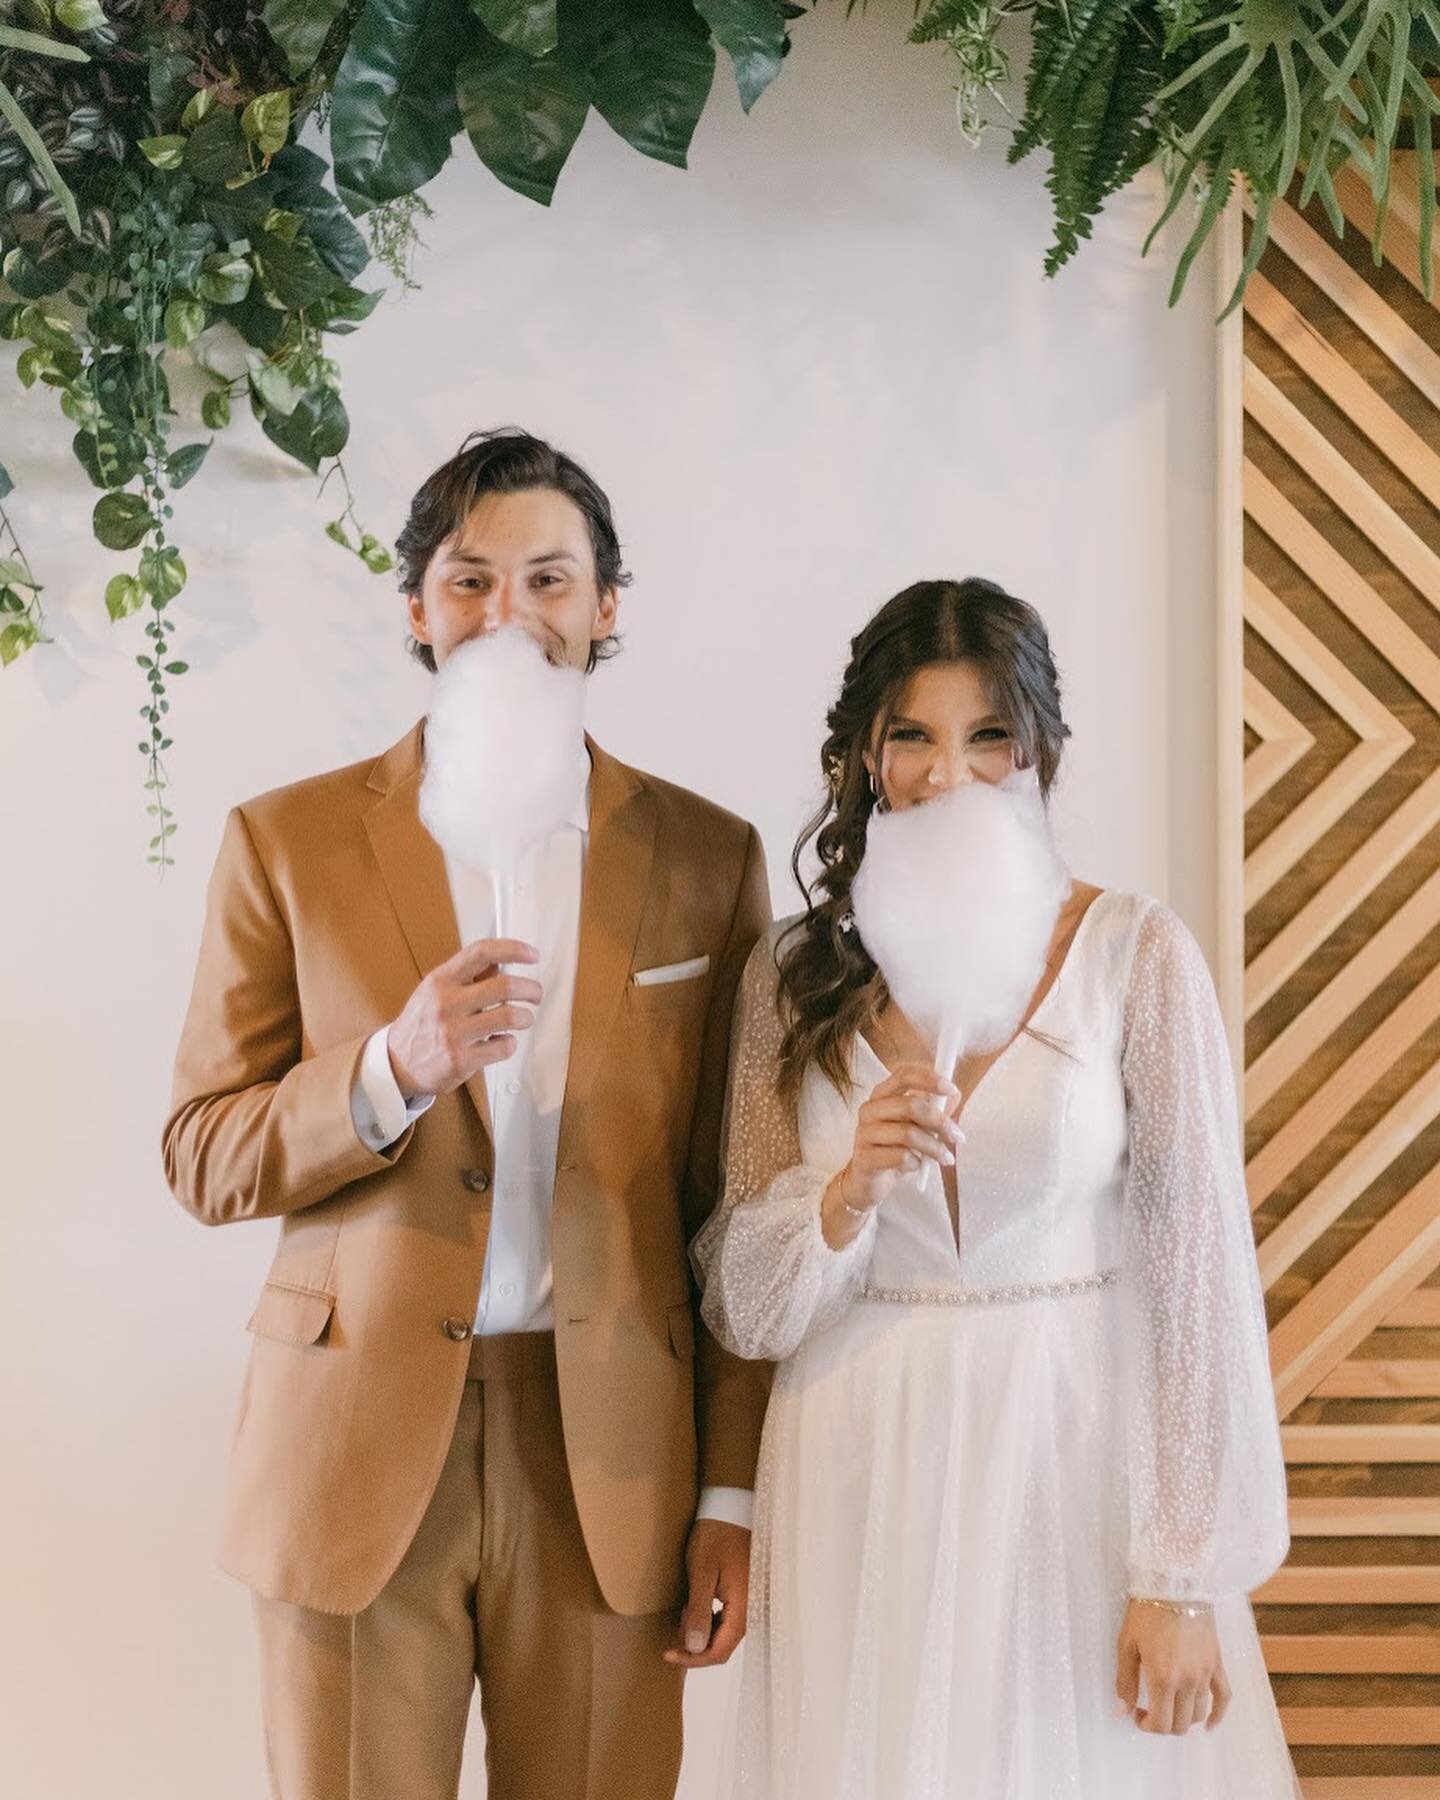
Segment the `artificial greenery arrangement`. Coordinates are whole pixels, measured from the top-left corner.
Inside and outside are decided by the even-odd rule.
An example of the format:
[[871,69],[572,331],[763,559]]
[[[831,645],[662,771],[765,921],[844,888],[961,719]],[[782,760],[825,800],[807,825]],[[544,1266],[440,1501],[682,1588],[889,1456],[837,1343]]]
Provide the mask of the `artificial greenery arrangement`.
[[[375,260],[408,287],[425,186],[465,134],[485,167],[520,195],[547,204],[591,109],[640,152],[681,168],[725,53],[747,112],[781,71],[794,22],[811,10],[782,0],[0,0],[0,335],[16,344],[19,381],[55,389],[81,469],[98,490],[93,531],[104,546],[136,557],[104,590],[112,619],[145,613],[143,754],[153,823],[150,860],[168,867],[174,823],[166,798],[168,680],[186,671],[172,646],[172,605],[187,580],[168,496],[201,471],[210,443],[243,400],[274,445],[341,490],[345,504],[324,529],[377,573],[391,566],[388,551],[359,525],[341,457],[350,430],[327,340],[359,327],[380,297],[360,280]],[[1253,195],[1255,218],[1241,288],[1263,250],[1269,210],[1303,169],[1302,201],[1316,195],[1343,232],[1332,176],[1348,161],[1370,182],[1382,222],[1396,145],[1413,144],[1419,164],[1422,261],[1428,276],[1435,189],[1432,143],[1440,51],[1438,0],[1144,0],[920,0],[909,35],[950,47],[961,127],[973,139],[1005,100],[1013,15],[1027,15],[1032,51],[1009,156],[1048,151],[1057,236],[1044,265],[1051,275],[1074,254],[1106,198],[1157,156],[1170,176],[1166,219],[1194,192],[1198,216],[1176,271],[1172,302],[1238,181]],[[4,507],[11,480],[0,467],[0,664],[45,640],[41,590]],[[182,357],[204,372],[203,437],[177,445],[169,376]]]
[[949,43],[959,70],[957,101],[962,129],[975,138],[985,126],[984,99],[1003,102],[1010,71],[1000,32],[1012,15],[1028,14],[1032,43],[1022,111],[1008,152],[1012,163],[1040,147],[1048,151],[1057,236],[1045,263],[1051,275],[1076,251],[1104,201],[1156,157],[1168,171],[1168,199],[1145,248],[1192,191],[1200,202],[1193,229],[1177,264],[1170,300],[1177,300],[1196,256],[1240,183],[1254,199],[1254,221],[1243,269],[1226,311],[1236,305],[1266,246],[1270,211],[1304,169],[1298,204],[1318,196],[1338,237],[1346,226],[1332,178],[1343,163],[1354,163],[1377,201],[1373,251],[1378,263],[1396,146],[1409,143],[1418,154],[1421,255],[1428,298],[1436,191],[1432,124],[1440,106],[1440,4],[1435,0],[1207,0],[929,0],[911,37]]

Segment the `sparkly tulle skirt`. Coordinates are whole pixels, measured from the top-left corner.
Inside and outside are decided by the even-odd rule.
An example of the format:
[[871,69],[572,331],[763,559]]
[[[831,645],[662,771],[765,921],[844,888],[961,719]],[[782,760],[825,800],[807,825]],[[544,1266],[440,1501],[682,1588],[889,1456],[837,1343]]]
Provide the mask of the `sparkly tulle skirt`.
[[749,1631],[718,1792],[722,1800],[1295,1800],[1300,1791],[1278,1719],[1250,1607],[1242,1596],[1216,1604],[1216,1623],[1233,1700],[1219,1726],[1161,1738],[1115,1715],[1116,1642],[1126,1602],[1127,1498],[1119,1363],[1123,1314],[1114,1286],[1064,1297],[970,1307],[859,1302],[777,1368],[758,1468]]

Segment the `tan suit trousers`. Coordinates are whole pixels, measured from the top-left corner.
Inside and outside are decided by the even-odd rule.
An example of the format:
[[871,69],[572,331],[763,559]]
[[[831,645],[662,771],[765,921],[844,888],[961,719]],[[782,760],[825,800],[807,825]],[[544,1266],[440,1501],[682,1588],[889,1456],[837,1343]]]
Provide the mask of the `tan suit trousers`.
[[672,1800],[680,1764],[683,1672],[661,1660],[674,1637],[676,1613],[617,1616],[602,1601],[584,1544],[566,1464],[552,1333],[475,1338],[455,1434],[436,1491],[402,1562],[375,1600],[358,1615],[327,1614],[255,1595],[268,1768],[274,1800],[455,1800],[472,1687],[477,1679],[485,1728],[488,1800]]

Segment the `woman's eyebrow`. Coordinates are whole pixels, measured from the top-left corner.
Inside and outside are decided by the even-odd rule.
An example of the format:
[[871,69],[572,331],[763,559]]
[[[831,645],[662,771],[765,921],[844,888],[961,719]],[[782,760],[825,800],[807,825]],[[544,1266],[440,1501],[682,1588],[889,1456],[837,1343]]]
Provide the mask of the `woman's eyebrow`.
[[[968,729],[974,730],[1004,724],[998,715],[990,713],[972,722]],[[920,729],[929,729],[922,722],[905,715],[895,714],[889,722],[891,728],[898,726],[911,726]]]

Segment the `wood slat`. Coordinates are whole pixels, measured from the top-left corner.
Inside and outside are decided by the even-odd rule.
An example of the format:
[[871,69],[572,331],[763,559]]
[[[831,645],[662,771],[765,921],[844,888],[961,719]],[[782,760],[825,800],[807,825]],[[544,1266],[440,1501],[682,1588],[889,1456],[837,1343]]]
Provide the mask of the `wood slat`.
[[1307,1776],[1301,1778],[1301,1790],[1304,1800],[1440,1800],[1440,1776],[1377,1776],[1348,1775],[1344,1776]]
[[1262,274],[1255,273],[1247,286],[1245,309],[1285,355],[1319,389],[1434,506],[1440,507],[1440,455],[1425,441]]
[[1244,793],[1246,809],[1252,806],[1314,747],[1316,739],[1256,677],[1247,671],[1244,680],[1244,719],[1262,740],[1244,761]]
[[1440,873],[1438,869],[1371,937],[1285,1029],[1246,1067],[1245,1106],[1247,1118],[1256,1115],[1324,1043],[1334,1029],[1354,1012],[1440,922]]
[[1259,1245],[1258,1256],[1263,1284],[1269,1288],[1318,1240],[1440,1114],[1440,1063],[1435,1063],[1412,1085],[1315,1186],[1310,1189]]
[[1408,1192],[1286,1314],[1270,1333],[1270,1353],[1280,1417],[1284,1417],[1377,1326],[1400,1295],[1423,1280],[1440,1262],[1440,1169],[1437,1165]]
[[1381,1604],[1432,1605],[1440,1603],[1440,1566],[1390,1565],[1303,1565],[1287,1564],[1250,1596],[1255,1605],[1376,1605]]
[[1393,1423],[1370,1426],[1345,1424],[1281,1425],[1282,1453],[1287,1464],[1440,1463],[1440,1425]]
[[1246,513],[1434,711],[1440,712],[1440,659],[1367,582],[1252,461],[1246,461],[1244,475]]
[[[1440,772],[1438,768],[1358,847],[1308,903],[1300,908],[1247,965],[1244,979],[1246,1019],[1253,1017],[1424,839],[1440,824]],[[1436,1016],[1433,1007],[1426,1019]]]
[[1320,1634],[1263,1636],[1261,1642],[1267,1666],[1272,1674],[1440,1674],[1440,1635],[1396,1632],[1361,1635],[1336,1635]]
[[[1365,1537],[1388,1536],[1418,1537],[1440,1535],[1440,1496],[1291,1496],[1288,1508],[1292,1537]],[[1440,1658],[1440,1637],[1436,1637],[1436,1655]]]
[[[1424,291],[1418,236],[1418,195],[1412,202],[1402,181],[1393,181],[1381,240],[1384,259],[1398,269],[1422,296]],[[1334,175],[1335,192],[1345,215],[1368,242],[1373,238],[1376,212],[1374,199],[1366,182],[1350,163],[1345,163]],[[1432,244],[1432,292],[1440,292],[1440,281],[1435,280],[1437,250]]]
[[1440,1360],[1363,1358],[1349,1360],[1337,1366],[1312,1391],[1317,1398],[1396,1398],[1401,1397],[1440,1398]]
[[1346,1706],[1336,1707],[1279,1708],[1281,1721],[1288,1744],[1349,1744],[1440,1745],[1440,1707],[1378,1707]]
[[1271,214],[1271,239],[1314,285],[1336,304],[1433,406],[1440,410],[1440,357],[1414,328],[1370,286],[1359,272],[1292,207],[1276,207]]
[[1247,911],[1259,902],[1332,829],[1404,752],[1404,743],[1365,741],[1351,749],[1310,794],[1270,831],[1244,863],[1244,894]]
[[1361,533],[1365,535],[1425,599],[1440,608],[1440,558],[1392,508],[1353,465],[1253,362],[1246,361],[1244,381],[1245,409]]
[[1403,1298],[1385,1317],[1383,1322],[1386,1326],[1403,1327],[1440,1327],[1440,1288],[1427,1287],[1414,1290]]
[[[1403,1056],[1440,1013],[1440,970],[1438,966],[1406,997],[1325,1082],[1319,1090],[1281,1126],[1248,1163],[1246,1174],[1252,1209],[1261,1205],[1373,1086]],[[1404,1322],[1440,1324],[1440,1293],[1437,1289],[1436,1317]],[[1387,1318],[1386,1323],[1401,1323],[1397,1318]]]
[[1245,621],[1319,698],[1347,725],[1360,741],[1244,860],[1244,899],[1247,911],[1301,860],[1414,741],[1410,733],[1320,639],[1294,616],[1254,571],[1245,570]]

